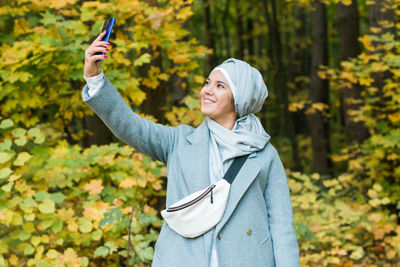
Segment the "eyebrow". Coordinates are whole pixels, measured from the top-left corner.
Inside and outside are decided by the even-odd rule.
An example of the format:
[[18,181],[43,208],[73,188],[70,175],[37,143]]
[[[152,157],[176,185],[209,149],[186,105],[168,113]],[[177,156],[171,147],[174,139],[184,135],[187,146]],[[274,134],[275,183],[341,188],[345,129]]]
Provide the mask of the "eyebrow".
[[[222,83],[226,85],[226,83],[220,80],[217,80],[217,82]],[[210,78],[205,79],[208,80],[210,80]]]

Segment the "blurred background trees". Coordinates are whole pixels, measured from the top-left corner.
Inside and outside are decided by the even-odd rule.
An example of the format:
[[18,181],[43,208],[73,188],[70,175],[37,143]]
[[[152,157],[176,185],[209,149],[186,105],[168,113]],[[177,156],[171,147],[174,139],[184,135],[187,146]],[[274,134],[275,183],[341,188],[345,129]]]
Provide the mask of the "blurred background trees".
[[116,18],[109,57],[101,67],[132,109],[142,116],[158,122],[175,126],[182,123],[198,126],[204,118],[200,112],[199,91],[212,68],[230,57],[244,60],[261,71],[270,93],[259,116],[267,132],[272,136],[271,143],[276,146],[287,170],[303,266],[395,266],[400,259],[400,155],[400,10],[400,0],[355,1],[262,0],[173,0],[167,1],[145,0],[83,1],[71,0],[0,0],[0,266],[119,266],[125,264],[127,253],[127,228],[132,204],[135,208],[132,234],[138,266],[150,266],[153,255],[153,247],[162,222],[158,211],[164,207],[166,168],[119,142],[82,100],[84,51],[100,32],[104,19],[111,16]]

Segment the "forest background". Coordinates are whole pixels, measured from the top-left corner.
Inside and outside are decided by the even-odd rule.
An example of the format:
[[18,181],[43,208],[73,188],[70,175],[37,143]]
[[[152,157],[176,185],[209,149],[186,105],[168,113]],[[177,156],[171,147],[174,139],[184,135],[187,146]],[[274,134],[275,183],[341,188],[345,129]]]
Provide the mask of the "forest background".
[[127,263],[128,227],[133,204],[132,241],[136,255],[129,263],[138,266],[150,266],[154,252],[153,248],[162,223],[160,211],[165,205],[166,169],[163,164],[135,151],[115,138],[102,122],[82,100],[84,51],[100,32],[104,19],[112,16],[116,18],[109,57],[102,65],[102,69],[134,111],[151,120],[173,126],[184,123],[197,127],[204,118],[200,112],[199,91],[211,69],[229,57],[245,60],[261,71],[270,93],[259,116],[267,132],[272,136],[271,143],[278,149],[287,171],[302,266],[399,266],[400,256],[400,39],[400,0],[324,0],[186,0],[114,0],[110,1],[44,0],[0,0],[0,266],[120,266]]

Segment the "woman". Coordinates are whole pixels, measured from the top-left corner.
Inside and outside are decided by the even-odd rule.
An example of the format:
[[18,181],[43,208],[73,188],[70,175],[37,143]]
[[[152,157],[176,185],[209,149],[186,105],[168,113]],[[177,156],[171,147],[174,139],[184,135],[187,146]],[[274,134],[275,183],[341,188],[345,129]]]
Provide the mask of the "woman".
[[222,218],[213,229],[195,238],[185,238],[176,233],[164,222],[158,239],[155,245],[155,253],[152,266],[221,266],[252,266],[280,266],[284,267],[299,266],[299,251],[293,224],[293,217],[286,175],[282,163],[276,150],[269,142],[270,137],[264,130],[257,117],[253,114],[261,110],[262,105],[268,94],[267,88],[259,71],[243,61],[232,58],[226,60],[219,66],[213,69],[200,93],[202,103],[201,112],[207,117],[197,129],[186,125],[169,127],[142,118],[131,110],[99,67],[102,62],[94,63],[105,58],[101,55],[93,55],[97,52],[108,52],[105,47],[106,42],[100,41],[105,33],[101,33],[93,42],[85,52],[84,77],[87,83],[82,91],[82,98],[104,122],[117,138],[152,158],[166,163],[168,172],[166,207],[190,194],[203,189],[221,179],[235,157],[250,154],[231,186],[227,205]]

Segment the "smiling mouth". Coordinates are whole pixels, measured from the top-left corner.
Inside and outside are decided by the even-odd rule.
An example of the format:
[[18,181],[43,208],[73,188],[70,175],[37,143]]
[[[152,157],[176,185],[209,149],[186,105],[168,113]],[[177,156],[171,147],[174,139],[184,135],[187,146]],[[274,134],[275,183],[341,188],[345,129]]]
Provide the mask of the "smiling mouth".
[[214,101],[206,98],[202,100],[204,101],[203,102],[206,104],[213,104],[217,101]]

